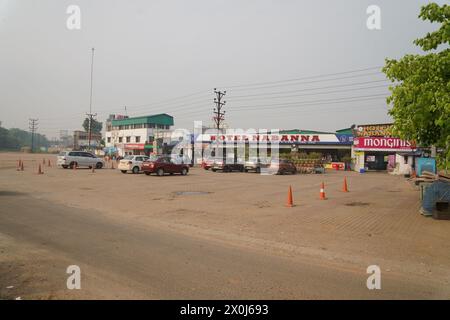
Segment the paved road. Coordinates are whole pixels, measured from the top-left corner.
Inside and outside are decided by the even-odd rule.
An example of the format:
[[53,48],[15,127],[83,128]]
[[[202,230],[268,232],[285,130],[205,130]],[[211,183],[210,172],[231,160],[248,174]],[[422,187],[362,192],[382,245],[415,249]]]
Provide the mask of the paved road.
[[[368,290],[365,286],[366,277],[365,270],[356,271],[348,268],[331,268],[304,258],[284,258],[279,255],[256,251],[233,244],[227,245],[178,234],[169,230],[153,229],[133,223],[120,224],[95,211],[88,211],[54,204],[19,194],[0,192],[0,233],[12,238],[17,242],[47,252],[40,263],[49,264],[48,269],[44,264],[38,271],[56,296],[70,299],[70,295],[60,295],[65,289],[64,274],[67,263],[79,265],[82,271],[82,288],[76,298],[99,298],[202,299],[265,299],[344,298],[424,298],[431,291],[422,284],[395,278],[383,278],[383,289],[376,292]],[[61,270],[60,275],[45,274],[45,270]],[[32,282],[23,285],[23,290],[41,284]],[[40,292],[44,298],[48,292]]]

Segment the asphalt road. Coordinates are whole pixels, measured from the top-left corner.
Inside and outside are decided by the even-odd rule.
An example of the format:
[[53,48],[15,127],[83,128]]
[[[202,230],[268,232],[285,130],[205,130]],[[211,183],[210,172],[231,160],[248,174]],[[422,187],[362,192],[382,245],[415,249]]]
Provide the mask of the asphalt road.
[[[20,268],[8,268],[10,273],[19,273],[28,268],[35,276],[19,284],[20,274],[3,277],[18,287],[16,294],[26,298],[28,293],[33,293],[32,297],[52,298],[88,298],[191,299],[275,299],[398,298],[415,298],[432,297],[433,292],[419,281],[413,281],[390,275],[382,278],[382,289],[369,291],[366,287],[365,265],[358,269],[346,267],[331,267],[322,261],[300,257],[288,258],[269,251],[257,251],[241,246],[237,243],[225,244],[192,236],[182,235],[173,231],[141,226],[136,222],[119,223],[98,212],[57,205],[22,194],[4,192],[0,192],[0,233],[29,249],[31,255],[42,255],[34,260],[36,264],[24,265]],[[82,276],[82,289],[73,294],[66,287],[66,268],[68,264],[80,265]],[[3,243],[6,252],[13,258],[15,252],[8,252],[8,243]],[[2,261],[0,267],[3,271],[7,262]],[[2,287],[8,283],[0,283]]]

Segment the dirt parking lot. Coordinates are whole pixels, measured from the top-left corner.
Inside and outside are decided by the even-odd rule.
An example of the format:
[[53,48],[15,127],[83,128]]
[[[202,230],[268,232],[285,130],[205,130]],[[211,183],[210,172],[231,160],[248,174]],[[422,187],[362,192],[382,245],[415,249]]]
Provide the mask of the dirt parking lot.
[[[450,298],[450,221],[437,221],[420,215],[419,191],[405,178],[382,173],[359,174],[354,172],[329,171],[324,174],[268,176],[251,173],[216,173],[193,167],[187,176],[178,175],[161,177],[129,174],[122,174],[119,170],[103,169],[93,173],[88,169],[69,170],[55,167],[56,157],[52,155],[29,155],[10,153],[0,153],[0,201],[18,194],[24,198],[82,210],[91,210],[100,216],[119,225],[135,225],[141,228],[157,228],[204,241],[257,252],[274,258],[311,261],[330,268],[352,272],[362,279],[361,286],[365,286],[366,268],[370,265],[379,265],[384,276],[399,279],[405,284],[404,290],[396,291],[393,287],[390,296],[369,296],[369,298]],[[10,265],[13,260],[22,259],[22,274],[27,268],[27,253],[39,256],[37,243],[22,243],[0,228],[0,265]],[[21,294],[33,298],[49,298],[112,297],[93,290],[89,296],[78,295],[72,296],[45,287],[37,291],[25,291]],[[345,295],[337,291],[333,294],[315,294],[314,298],[367,298],[357,293]],[[51,160],[52,167],[45,166],[43,175],[37,175],[37,166],[43,158]],[[4,289],[5,281],[13,280],[5,275],[0,280],[0,294],[8,298],[14,297]],[[289,186],[293,187],[294,207],[289,209],[285,205]],[[327,200],[319,200],[319,189],[324,181]],[[15,171],[18,158],[24,160],[25,172]],[[289,298],[303,298],[294,294],[289,296],[274,294],[268,297]],[[347,178],[349,193],[342,192],[343,178]],[[254,298],[258,295],[247,294],[237,298]],[[10,210],[9,215],[21,214]],[[34,285],[21,283],[23,287]],[[389,281],[383,283],[389,288]]]

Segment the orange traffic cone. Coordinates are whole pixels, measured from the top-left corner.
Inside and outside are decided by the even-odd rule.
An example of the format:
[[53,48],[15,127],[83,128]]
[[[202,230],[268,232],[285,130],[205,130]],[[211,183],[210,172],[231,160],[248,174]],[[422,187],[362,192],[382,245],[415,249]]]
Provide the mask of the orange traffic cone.
[[320,192],[320,199],[322,200],[326,200],[325,191],[324,181],[323,183],[322,181]]
[[345,192],[349,192],[348,189],[346,177],[344,177],[343,190],[341,191]]
[[41,164],[39,164],[38,170],[38,174],[43,174],[44,173],[41,167]]
[[289,186],[286,207],[293,207],[293,203],[292,188],[293,187]]
[[51,162],[49,158],[48,161],[48,167],[51,167]]

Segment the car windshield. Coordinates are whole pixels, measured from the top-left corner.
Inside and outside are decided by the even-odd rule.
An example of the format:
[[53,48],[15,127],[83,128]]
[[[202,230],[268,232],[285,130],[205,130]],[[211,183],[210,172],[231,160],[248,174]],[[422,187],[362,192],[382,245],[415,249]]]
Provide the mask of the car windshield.
[[66,156],[67,152],[61,152],[60,151],[59,156]]
[[135,157],[132,155],[128,155],[123,158],[126,160],[131,160]]

